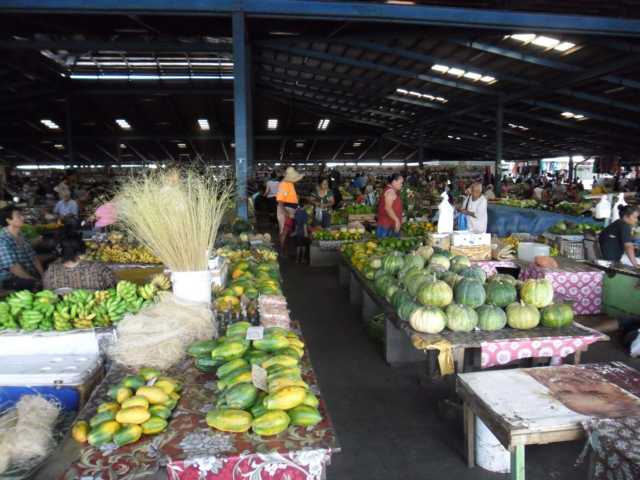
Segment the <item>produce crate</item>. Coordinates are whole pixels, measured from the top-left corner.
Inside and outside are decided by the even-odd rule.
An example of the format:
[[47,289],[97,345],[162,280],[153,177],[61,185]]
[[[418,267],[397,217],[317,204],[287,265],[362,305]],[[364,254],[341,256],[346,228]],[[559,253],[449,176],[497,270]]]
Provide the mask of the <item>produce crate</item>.
[[376,214],[372,213],[370,214],[349,214],[348,217],[348,222],[349,224],[353,222],[370,223],[375,223],[376,221]]
[[559,250],[561,255],[574,260],[585,260],[585,255],[584,240],[574,241],[561,236],[559,239]]
[[452,246],[450,250],[452,255],[461,255],[469,257],[469,259],[476,261],[485,260],[491,260],[491,245],[478,245],[476,246]]

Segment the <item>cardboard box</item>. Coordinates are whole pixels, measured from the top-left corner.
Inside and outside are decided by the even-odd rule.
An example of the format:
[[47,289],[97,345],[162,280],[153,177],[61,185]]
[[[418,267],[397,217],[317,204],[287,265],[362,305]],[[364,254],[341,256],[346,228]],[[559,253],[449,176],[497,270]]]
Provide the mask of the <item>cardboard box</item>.
[[452,246],[459,247],[484,246],[491,246],[491,234],[488,233],[478,234],[467,232],[452,232]]

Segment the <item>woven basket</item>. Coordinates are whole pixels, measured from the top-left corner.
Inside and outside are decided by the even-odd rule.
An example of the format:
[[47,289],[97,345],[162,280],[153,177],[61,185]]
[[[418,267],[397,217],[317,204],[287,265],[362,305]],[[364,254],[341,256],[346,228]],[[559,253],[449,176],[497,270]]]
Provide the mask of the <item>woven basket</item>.
[[469,259],[478,261],[481,260],[491,260],[491,245],[480,245],[478,246],[452,246],[450,250],[451,254],[456,255],[463,255],[469,257]]

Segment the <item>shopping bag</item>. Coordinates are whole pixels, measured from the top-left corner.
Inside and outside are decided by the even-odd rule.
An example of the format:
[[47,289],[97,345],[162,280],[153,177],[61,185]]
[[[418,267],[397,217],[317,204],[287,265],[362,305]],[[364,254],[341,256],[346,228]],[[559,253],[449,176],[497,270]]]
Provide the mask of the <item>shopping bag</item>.
[[457,220],[457,230],[461,231],[465,231],[468,230],[468,223],[467,216],[464,214],[459,214]]

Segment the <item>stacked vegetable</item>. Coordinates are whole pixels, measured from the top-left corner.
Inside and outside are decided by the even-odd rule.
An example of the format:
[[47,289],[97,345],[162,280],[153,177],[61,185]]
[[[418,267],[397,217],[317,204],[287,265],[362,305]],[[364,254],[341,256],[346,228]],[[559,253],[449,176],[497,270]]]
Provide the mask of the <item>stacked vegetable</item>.
[[581,235],[587,233],[598,233],[603,229],[602,225],[598,224],[577,223],[569,222],[562,221],[557,223],[549,229],[550,233],[562,235]]
[[531,279],[519,283],[514,277],[498,274],[488,279],[481,267],[473,266],[466,256],[453,256],[448,252],[424,246],[407,255],[397,252],[390,252],[381,259],[373,258],[369,260],[368,271],[373,271],[373,287],[379,295],[385,298],[395,307],[399,317],[410,323],[413,329],[420,332],[435,334],[447,328],[453,331],[469,332],[477,328],[488,331],[501,329],[507,326],[518,329],[531,329],[541,324],[546,327],[564,327],[572,324],[574,315],[570,304],[553,304],[554,292],[551,283],[545,279]]
[[338,240],[342,241],[347,240],[355,241],[362,240],[366,235],[366,230],[362,227],[354,228],[342,227],[338,229],[319,229],[314,231],[312,236],[314,240]]
[[110,387],[108,391],[109,401],[103,403],[98,406],[95,414],[88,422],[83,420],[76,422],[72,429],[72,436],[79,443],[87,443],[96,447],[111,443],[121,446],[137,442],[144,435],[154,435],[166,430],[169,419],[179,400],[182,384],[174,378],[165,376],[158,370],[150,368],[142,368],[136,374],[124,377],[121,382]]
[[382,257],[391,251],[408,252],[414,249],[420,245],[421,241],[417,239],[408,239],[386,238],[379,240],[371,240],[364,243],[351,243],[342,245],[341,250],[357,270],[361,271],[367,278],[372,279],[375,269],[370,267],[371,262],[380,267]]
[[0,329],[21,329],[27,331],[60,331],[109,326],[118,322],[128,313],[136,313],[155,302],[158,289],[155,281],[139,287],[129,281],[120,281],[114,289],[93,292],[80,289],[60,297],[51,290],[44,290],[34,294],[27,290],[15,292],[9,295],[6,300],[0,303]]
[[128,240],[124,234],[119,232],[111,232],[105,242],[87,241],[86,245],[88,249],[87,257],[93,260],[109,263],[134,264],[160,264],[162,263],[157,256],[152,253],[150,249],[134,241]]
[[435,227],[432,223],[428,222],[407,222],[402,225],[402,235],[409,237],[423,237],[427,235],[427,233],[431,233],[435,231]]
[[[263,339],[246,341],[247,331],[250,326],[249,322],[239,322],[229,326],[224,337],[214,340],[194,343],[188,351],[195,359],[196,367],[203,371],[216,373],[218,380],[217,385],[220,392],[215,408],[209,411],[206,416],[207,425],[220,431],[240,433],[250,430],[261,436],[278,435],[291,425],[309,427],[317,424],[323,419],[318,409],[319,400],[309,389],[301,374],[300,361],[304,354],[304,344],[294,332],[275,327],[265,329]],[[252,370],[256,366],[266,369],[266,391],[259,390],[253,382]]]
[[343,209],[347,215],[354,215],[371,214],[375,213],[375,208],[372,206],[361,204],[349,205]]

